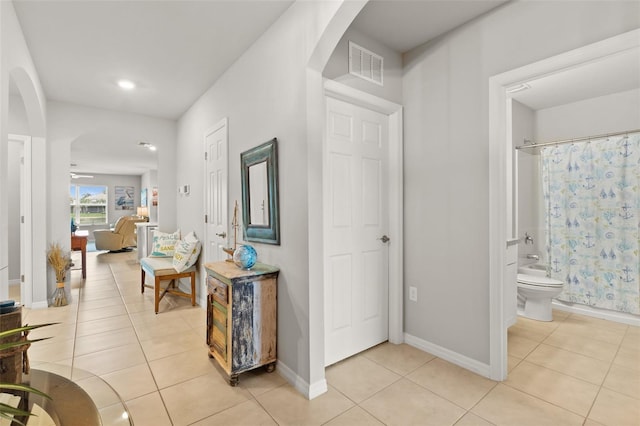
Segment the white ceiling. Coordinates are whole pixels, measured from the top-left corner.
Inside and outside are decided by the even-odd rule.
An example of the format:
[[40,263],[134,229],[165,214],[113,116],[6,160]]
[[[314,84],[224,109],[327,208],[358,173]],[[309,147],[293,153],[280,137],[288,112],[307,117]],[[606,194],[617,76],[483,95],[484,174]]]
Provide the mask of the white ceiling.
[[[111,1],[13,0],[15,8],[46,95],[47,99],[177,120],[217,79],[291,4],[292,0]],[[400,52],[408,51],[502,4],[506,0],[371,0],[352,24],[356,29]],[[139,148],[137,144],[145,136],[120,134],[115,131],[109,134],[89,135],[72,144],[71,160],[79,166],[71,170],[82,173],[138,174],[155,164],[155,154]],[[540,107],[545,102],[565,102],[558,93],[594,93],[597,85],[601,92],[619,89],[599,86],[602,81],[612,80],[594,75],[580,79],[571,76],[553,84],[551,80],[544,79],[531,84],[532,88],[517,95],[518,100]],[[129,78],[139,86],[135,91],[123,92],[115,85],[118,78]],[[573,90],[571,84],[579,80],[586,82]],[[117,159],[110,157],[115,151]],[[552,100],[549,93],[557,95]]]
[[[369,3],[352,24],[358,30],[382,42],[400,52],[405,52],[505,3],[505,1],[434,1],[374,0]],[[535,110],[543,109],[624,91],[640,88],[640,51],[635,49],[558,73],[527,82],[531,89],[513,94],[513,98]]]
[[[177,120],[215,81],[291,4],[293,0],[193,1],[49,1],[14,0],[14,5],[42,84],[48,99]],[[122,91],[115,83],[124,77],[137,84],[136,91]]]
[[611,94],[640,88],[640,49],[632,49],[595,61],[586,63],[579,67],[571,68],[563,71],[526,82],[531,88],[512,94],[513,98],[534,110],[539,110]]
[[[190,1],[118,1],[12,0],[47,98],[51,100],[169,119],[179,118],[253,42],[292,4],[294,0]],[[72,172],[81,173],[139,175],[150,169],[157,168],[156,154],[138,146],[138,142],[145,139],[145,135],[124,133],[118,128],[105,133],[84,135],[71,144]],[[116,81],[123,78],[133,81],[138,87],[132,91],[122,91]]]
[[351,26],[399,52],[404,53],[477,17],[502,4],[508,0],[371,0],[356,18]]

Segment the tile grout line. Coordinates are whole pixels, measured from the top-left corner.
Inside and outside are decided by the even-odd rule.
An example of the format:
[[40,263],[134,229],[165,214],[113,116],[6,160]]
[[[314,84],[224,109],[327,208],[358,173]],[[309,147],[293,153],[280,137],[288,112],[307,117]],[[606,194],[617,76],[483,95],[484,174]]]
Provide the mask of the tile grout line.
[[[398,373],[390,369],[386,366],[367,356],[366,351],[362,353],[353,356],[361,356],[370,361],[398,376],[398,378],[391,383],[375,392],[371,395],[359,403],[355,401],[338,389],[332,386],[335,390],[355,404],[354,407],[357,406],[378,421],[384,424],[383,420],[379,418],[364,407],[361,404],[379,394],[400,381],[404,379],[417,386],[448,402],[465,411],[465,412],[452,426],[459,422],[464,416],[470,412],[470,409],[461,406],[457,403],[431,389],[425,387],[411,379],[407,376],[437,359],[442,359],[436,356],[421,364],[417,367],[405,373]],[[492,388],[488,390],[482,399],[497,385],[497,381]],[[353,408],[352,406],[350,409],[334,417],[334,418],[338,417]],[[329,419],[325,424],[331,421]],[[429,353],[424,351],[422,352]]]
[[[76,356],[75,351],[77,337],[77,333],[79,321],[78,322],[79,316],[81,299],[81,295],[83,291],[86,287],[86,279],[82,279],[82,284],[79,288],[76,322],[74,340],[74,347],[72,361],[72,372],[74,363],[75,365],[75,360]],[[115,395],[118,395],[120,402],[125,408],[126,412],[130,414],[130,410],[126,403],[120,395],[112,385],[105,379],[98,374],[92,373],[109,387]],[[117,284],[115,275],[111,266],[109,264],[109,271],[117,289]],[[109,408],[107,407],[103,407],[102,409]],[[116,405],[112,404],[111,406]]]
[[[556,346],[544,343],[550,336],[558,330],[559,326],[558,326],[544,339],[536,344],[536,346],[526,354],[512,370],[513,371],[524,362],[534,365],[537,367],[552,371],[563,375],[589,384],[593,384],[580,379],[565,373],[543,366],[537,364],[527,360],[528,357],[539,347],[543,344],[554,347]],[[518,388],[507,383],[509,373],[507,375],[507,380],[499,382],[515,391],[519,392],[548,404],[552,405],[570,413],[583,417],[583,425],[588,416],[584,416],[557,404],[532,394],[527,391]],[[564,322],[567,317],[561,321]],[[578,354],[577,352],[570,352]]]
[[472,411],[472,410],[480,404],[483,400],[487,398],[490,393],[501,383],[504,383],[502,382],[494,381],[494,385],[475,403],[472,407],[468,409],[464,416],[463,416],[454,423],[454,426],[460,422],[462,418],[464,418],[467,414],[471,414],[478,417],[492,425],[496,425],[493,422]]
[[[582,382],[597,386],[597,390],[589,408],[585,415],[579,414],[558,404],[549,402],[526,391],[507,385],[506,386],[514,390],[537,400],[556,407],[580,417],[583,425],[589,421],[589,417],[604,386],[604,383],[614,366],[614,362],[622,349],[625,338],[632,336],[631,328],[627,327],[621,340],[615,345],[617,346],[614,354],[610,361],[606,361],[587,355],[560,347],[544,343],[557,329],[557,328],[536,344],[534,348],[526,353],[525,358],[519,359],[518,366],[524,361],[541,368],[546,369]],[[602,362],[607,362],[608,366],[600,384],[593,383],[568,373],[550,368],[543,365],[539,365],[529,360],[533,352],[540,348],[543,344],[568,353],[577,355]],[[373,418],[381,422],[377,417],[362,407],[361,404],[373,397],[404,378],[451,403],[463,409],[464,412],[452,425],[458,424],[470,413],[490,423],[492,423],[471,411],[488,398],[500,382],[495,382],[471,408],[467,409],[442,396],[430,389],[424,387],[408,378],[410,374],[438,358],[435,357],[406,373],[397,373],[387,368],[387,367],[373,359],[363,355],[367,359],[376,364],[384,367],[398,376],[394,381],[365,399],[361,403],[357,403],[341,391],[329,384],[330,389],[334,390],[345,398],[353,403],[353,405],[339,414],[326,421],[330,422],[351,410],[355,407],[358,407]],[[129,286],[129,282],[128,275],[134,272],[129,270],[131,266],[118,272],[113,265],[109,265],[109,271],[117,287],[118,294],[121,301],[125,302],[125,294],[134,301],[134,292],[128,294]],[[263,394],[255,395],[246,388],[247,393],[247,397],[244,401],[215,413],[218,414],[231,409],[245,402],[253,400],[276,424],[281,424],[276,419],[258,399]],[[161,401],[165,409],[169,423],[174,424],[161,393],[153,373],[150,369],[149,362],[147,355],[143,350],[143,357],[150,372]],[[80,308],[80,300],[78,300],[76,315],[76,323],[74,329],[74,339],[73,346],[72,367],[75,362],[76,340],[79,330],[78,323]],[[141,337],[133,323],[132,318],[132,314],[125,304],[125,309],[129,323],[133,328],[137,340],[140,347],[142,347],[141,341]],[[186,322],[188,322],[191,328],[196,329],[193,325],[197,323],[194,317],[185,315],[179,316]],[[79,296],[92,287],[85,287],[84,281],[78,290]],[[561,320],[557,320],[560,324],[564,323],[566,319],[572,317],[569,315]],[[207,416],[203,418],[190,423],[191,425],[212,416]],[[286,382],[269,390],[272,390],[282,386],[286,386]],[[124,285],[121,289],[119,284]],[[631,339],[631,344],[635,341]],[[178,418],[175,422],[179,422]],[[282,423],[286,423],[285,419]],[[606,367],[606,364],[601,366]]]
[[[538,397],[520,389],[514,387],[506,383],[503,384],[515,390],[555,406],[569,412],[584,418],[583,425],[586,423],[599,395],[603,388],[608,389],[603,385],[614,363],[616,357],[620,350],[624,336],[617,345],[616,353],[608,363],[607,371],[604,375],[602,382],[598,385],[595,384],[561,371],[542,366],[527,360],[527,358],[535,349],[535,348],[527,354],[527,356],[520,361],[526,361],[540,368],[543,368],[571,378],[597,387],[597,391],[591,403],[587,412],[584,416],[569,409],[561,406],[557,404]],[[553,345],[545,342],[548,339],[544,339],[536,348],[541,344],[543,344],[574,354],[602,362],[608,362],[603,360],[564,348]],[[563,322],[573,314],[571,314],[561,321]],[[625,329],[625,337],[629,329],[630,328]],[[605,343],[612,344],[608,342],[602,342]],[[594,340],[601,341],[596,339],[592,339]]]
[[[120,297],[125,308],[126,313],[137,340],[139,346],[145,360],[146,366],[152,378],[157,391],[168,419],[172,426],[174,425],[173,420],[167,408],[166,403],[163,397],[161,392],[157,381],[152,369],[151,369],[149,364],[149,360],[142,346],[141,342],[140,337],[131,317],[131,313],[127,307],[115,273],[111,264],[109,265],[116,287],[117,291]],[[147,394],[136,397],[138,398],[149,394]]]
[[[593,400],[585,417],[585,423],[589,417],[601,392],[604,387],[605,382],[614,364],[616,358],[619,353],[622,343],[629,329],[628,325],[623,337],[620,341],[617,348],[615,353],[610,363],[606,373],[604,375],[603,379]],[[609,388],[604,388],[607,389]]]
[[[246,391],[251,397],[251,398],[232,406],[220,411],[220,412],[214,414],[203,418],[191,423],[191,425],[195,424],[210,417],[214,416],[231,409],[236,407],[241,404],[253,400],[277,425],[282,425],[277,420],[258,399],[256,395],[253,395],[247,388]],[[281,387],[286,385],[286,382],[264,392],[265,393]]]
[[[262,408],[267,415],[276,423],[279,424],[271,414],[259,401],[256,396],[251,393],[248,389],[243,389],[250,395],[246,400],[226,408],[218,412],[196,420],[189,424],[194,424],[210,417],[231,409],[243,403],[253,400],[258,406]],[[170,421],[173,426],[173,421],[168,411],[163,397],[152,370],[149,368],[150,371],[162,402],[168,415]],[[184,380],[173,384],[169,387],[177,385],[193,379],[184,379]],[[141,346],[142,346],[141,341],[135,326],[134,327],[134,331]],[[194,329],[182,315],[179,316],[189,325],[190,329]],[[149,362],[143,349],[143,353],[148,366]],[[284,383],[270,390],[278,388],[285,385],[287,383]],[[127,308],[127,314],[131,319],[131,313]],[[120,295],[124,303],[124,298],[121,291]],[[118,289],[121,289],[118,284]]]
[[75,363],[76,353],[76,346],[78,335],[78,324],[80,308],[81,299],[81,295],[86,284],[86,277],[81,280],[82,284],[78,289],[76,312],[74,328],[73,342],[72,355],[71,362],[70,379],[73,380],[73,375]]

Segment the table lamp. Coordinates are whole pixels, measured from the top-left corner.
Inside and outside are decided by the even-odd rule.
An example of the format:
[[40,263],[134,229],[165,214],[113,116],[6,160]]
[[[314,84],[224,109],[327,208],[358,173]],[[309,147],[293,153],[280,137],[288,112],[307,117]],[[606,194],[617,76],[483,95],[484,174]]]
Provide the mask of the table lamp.
[[148,207],[144,206],[139,206],[141,207],[137,207],[137,216],[144,218],[147,220],[148,220],[149,213],[148,211]]

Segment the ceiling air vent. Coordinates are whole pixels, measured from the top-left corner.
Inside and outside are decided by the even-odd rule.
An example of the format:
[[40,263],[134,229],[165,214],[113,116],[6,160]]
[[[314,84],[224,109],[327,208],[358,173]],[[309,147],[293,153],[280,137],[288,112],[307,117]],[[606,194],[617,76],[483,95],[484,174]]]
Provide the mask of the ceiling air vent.
[[372,52],[350,41],[349,44],[349,73],[371,82],[383,86],[383,57]]

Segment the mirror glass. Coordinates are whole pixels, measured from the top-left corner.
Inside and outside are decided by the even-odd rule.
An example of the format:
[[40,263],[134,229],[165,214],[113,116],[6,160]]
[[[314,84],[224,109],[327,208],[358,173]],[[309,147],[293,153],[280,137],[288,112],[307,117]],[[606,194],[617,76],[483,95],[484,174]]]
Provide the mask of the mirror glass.
[[243,233],[245,241],[280,245],[279,232],[278,186],[277,140],[275,138],[263,144],[241,153],[242,203],[242,211]]
[[267,172],[267,162],[265,161],[249,166],[249,195],[250,225],[269,225],[269,219],[268,187]]

